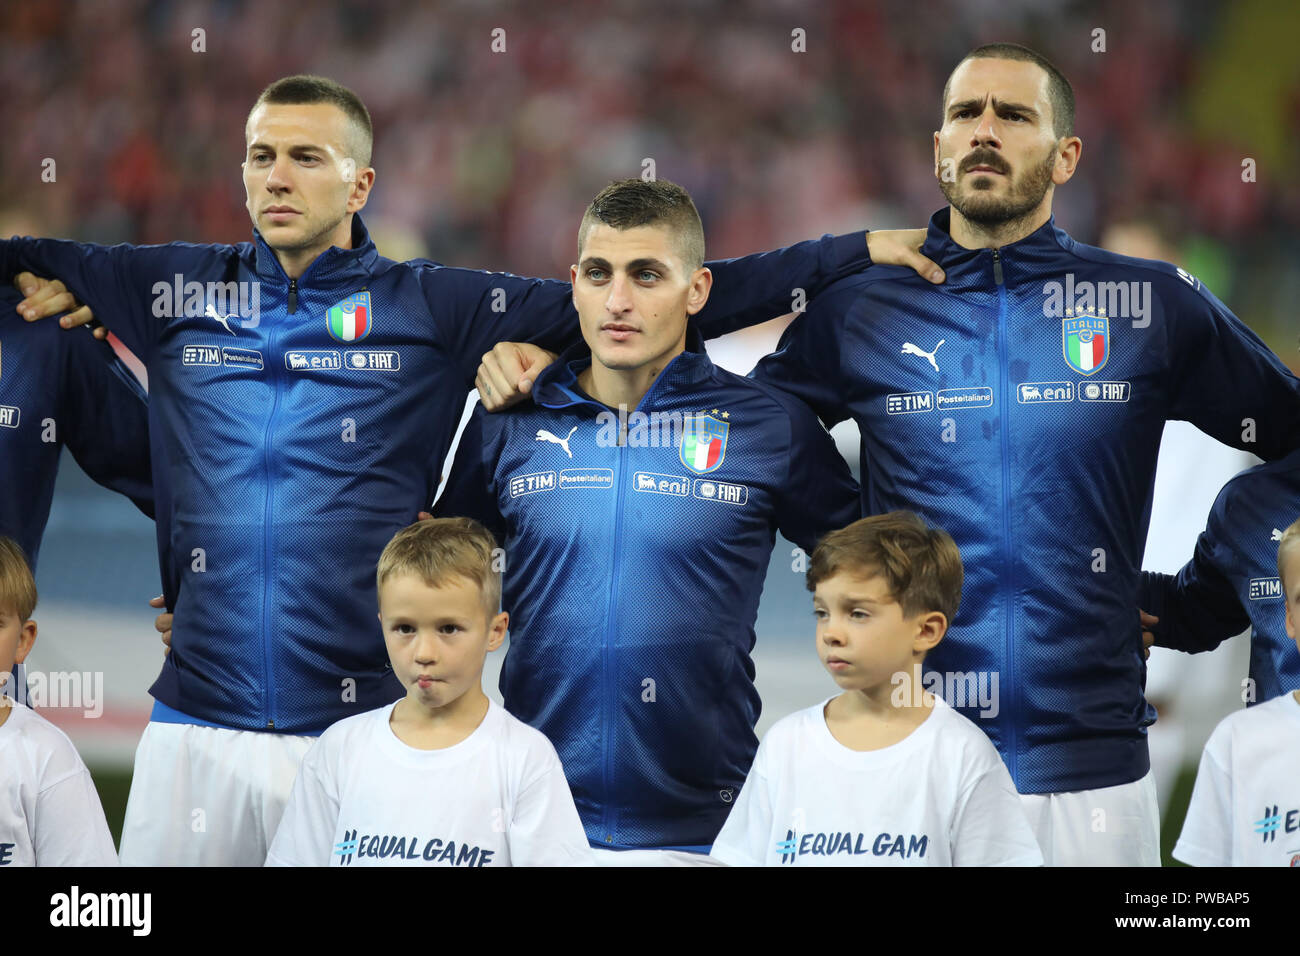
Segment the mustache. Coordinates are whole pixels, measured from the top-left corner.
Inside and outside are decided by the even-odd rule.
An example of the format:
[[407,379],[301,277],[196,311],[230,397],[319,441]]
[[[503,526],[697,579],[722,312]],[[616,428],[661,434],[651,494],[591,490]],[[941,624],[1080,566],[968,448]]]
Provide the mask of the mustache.
[[990,149],[976,149],[963,160],[959,169],[963,172],[968,171],[973,167],[982,165],[987,166],[997,172],[1009,175],[1010,167],[1000,155]]

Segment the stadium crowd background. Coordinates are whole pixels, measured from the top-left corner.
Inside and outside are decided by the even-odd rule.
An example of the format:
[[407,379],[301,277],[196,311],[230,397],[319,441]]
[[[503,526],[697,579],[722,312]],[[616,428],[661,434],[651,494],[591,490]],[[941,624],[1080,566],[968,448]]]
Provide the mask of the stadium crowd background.
[[[1083,242],[1175,262],[1201,278],[1294,369],[1300,370],[1300,178],[1300,65],[1289,46],[1300,32],[1300,6],[1283,0],[1070,3],[1047,0],[916,2],[665,2],[647,10],[635,3],[336,2],[12,0],[0,15],[0,83],[6,143],[0,154],[0,233],[67,237],[96,242],[245,241],[251,233],[239,173],[246,113],[261,88],[279,76],[308,71],[331,76],[358,91],[375,120],[376,189],[363,215],[383,255],[537,275],[566,276],[581,211],[608,180],[641,174],[644,160],[692,192],[700,208],[712,257],[734,256],[833,231],[923,225],[943,201],[932,174],[932,141],[944,79],[962,54],[979,43],[1006,39],[1027,44],[1051,58],[1074,84],[1084,160],[1071,183],[1055,195],[1056,222]],[[144,721],[160,653],[145,600],[159,591],[152,525],[124,502],[93,486],[66,460],[39,566],[41,636],[32,667],[105,672],[108,706],[97,720],[63,719],[92,765],[116,833],[134,744]],[[759,618],[759,645],[798,661],[811,698],[779,696],[785,664],[759,666],[765,725],[831,691],[809,648],[812,629],[804,592],[778,547]],[[776,340],[776,325],[742,335],[718,349],[741,372]],[[1169,551],[1186,558],[1211,502],[1199,500],[1171,513],[1184,534]],[[1232,665],[1217,678],[1228,702],[1245,665],[1243,640]],[[1193,764],[1219,708],[1179,744]],[[57,162],[55,183],[40,178],[47,157]],[[1255,160],[1255,182],[1242,182],[1246,159]],[[793,52],[794,30],[802,30],[806,52]],[[504,30],[504,53],[492,49],[497,28]],[[204,53],[193,50],[195,29],[203,30]],[[1236,457],[1223,477],[1248,463]]]

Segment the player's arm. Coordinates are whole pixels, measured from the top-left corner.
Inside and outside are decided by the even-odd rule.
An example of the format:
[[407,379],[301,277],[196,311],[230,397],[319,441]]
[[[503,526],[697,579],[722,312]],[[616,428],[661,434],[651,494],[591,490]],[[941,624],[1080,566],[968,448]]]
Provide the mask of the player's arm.
[[1223,554],[1216,531],[1220,515],[1225,513],[1226,504],[1222,492],[1213,509],[1206,529],[1198,538],[1192,559],[1175,575],[1144,571],[1141,575],[1139,602],[1141,609],[1155,616],[1159,620],[1150,626],[1155,645],[1192,653],[1213,650],[1224,640],[1239,634],[1249,626],[1250,620],[1232,584],[1223,569],[1227,555]]
[[777,518],[779,530],[788,539],[810,554],[819,539],[829,532],[846,526],[861,517],[861,490],[832,439],[808,406],[793,396],[783,395],[790,435],[788,447],[787,474],[777,501]]
[[141,511],[152,518],[155,513],[151,469],[147,393],[106,342],[95,339],[87,329],[75,329],[57,338],[62,348],[63,374],[59,414],[54,424],[58,434],[83,470],[96,482],[131,499]]
[[457,446],[452,469],[442,493],[433,508],[434,517],[468,517],[478,521],[490,531],[499,543],[503,543],[506,536],[506,523],[500,511],[495,491],[495,479],[492,466],[496,448],[494,423],[486,420],[485,410],[478,404],[471,413]]
[[918,252],[926,237],[925,229],[860,232],[805,241],[782,249],[704,264],[713,272],[713,284],[707,304],[694,319],[703,338],[710,339],[797,311],[837,280],[875,265],[898,265],[912,268],[921,276],[937,284],[945,278],[939,266]]
[[850,410],[846,404],[839,365],[841,352],[836,343],[841,341],[844,322],[860,296],[855,286],[834,288],[811,302],[804,313],[797,316],[781,336],[776,351],[762,358],[750,374],[753,379],[774,386],[795,397],[812,409],[828,428],[850,417]]
[[522,787],[515,801],[506,832],[512,866],[594,866],[590,846],[559,759],[548,740],[537,744],[539,753],[544,742],[550,754],[541,760],[537,775]]
[[[77,301],[83,303],[140,358],[146,361],[153,344],[169,318],[159,314],[155,306],[163,302],[160,289],[174,289],[176,276],[190,273],[195,256],[209,247],[176,244],[152,246],[101,245],[54,239],[18,237],[0,241],[0,280],[10,282],[21,272],[60,279]],[[70,316],[77,325],[90,321],[90,313],[82,309]],[[31,321],[35,314],[25,314],[22,302],[18,311]],[[41,310],[49,315],[49,302]]]
[[[932,282],[943,282],[944,275],[937,265],[918,252],[927,234],[923,229],[868,232],[810,240],[781,249],[733,259],[706,262],[714,277],[708,301],[693,321],[706,340],[796,311],[838,279],[874,265],[898,265],[910,267]],[[530,383],[555,354],[577,341],[581,338],[575,314],[569,307],[571,286],[560,282],[564,303],[550,302],[557,289],[544,285],[533,301],[564,306],[558,327],[552,315],[539,316],[536,328],[525,323],[522,335],[499,329],[495,338],[477,340],[482,347],[472,356],[481,399],[492,412],[516,403],[529,391],[519,385],[525,378]],[[511,300],[504,291],[494,293],[498,307]],[[522,341],[542,348],[536,351],[517,346]],[[533,333],[545,326],[545,338]],[[476,273],[498,279],[500,274]],[[507,277],[516,281],[544,282]]]
[[1169,417],[1188,421],[1220,441],[1272,461],[1300,447],[1300,381],[1268,347],[1197,280],[1195,289],[1179,280],[1172,280],[1175,290],[1166,306],[1170,362],[1165,386],[1171,399]]
[[269,849],[264,866],[299,866],[324,867],[329,865],[339,818],[339,804],[334,770],[325,756],[321,738],[309,749],[295,778],[290,797]]

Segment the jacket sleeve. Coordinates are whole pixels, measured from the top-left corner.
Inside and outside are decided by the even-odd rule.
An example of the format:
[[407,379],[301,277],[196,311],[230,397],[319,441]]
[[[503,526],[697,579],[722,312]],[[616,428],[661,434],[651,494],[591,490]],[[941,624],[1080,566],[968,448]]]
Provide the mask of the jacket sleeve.
[[[482,355],[500,341],[530,342],[559,353],[583,339],[569,283],[556,280],[523,278],[516,275],[445,267],[432,263],[418,263],[420,285],[446,348],[458,358],[467,387],[471,387]],[[694,320],[703,337],[712,338],[789,313],[797,307],[799,292],[806,302],[837,279],[870,265],[864,231],[836,237],[826,236],[773,251],[708,263],[715,281],[708,301]]]
[[60,416],[56,426],[61,430],[63,441],[83,470],[98,483],[131,499],[140,510],[152,518],[155,514],[151,469],[147,399],[144,389],[115,354],[110,343],[95,339],[88,329],[80,328],[60,333],[56,340],[62,345],[63,375]]
[[812,409],[828,428],[850,417],[850,410],[845,402],[839,366],[841,350],[839,346],[847,310],[853,308],[859,294],[854,286],[831,289],[811,302],[804,313],[797,316],[781,337],[776,351],[762,359],[749,375],[755,380],[776,387],[797,398]]
[[862,231],[840,236],[825,235],[819,239],[800,242],[788,247],[738,258],[707,262],[715,280],[708,301],[695,320],[703,339],[710,339],[794,312],[841,278],[871,266],[866,241],[866,233]]
[[484,406],[476,405],[467,423],[457,446],[452,468],[442,493],[432,510],[435,517],[470,517],[482,523],[494,536],[500,544],[504,544],[507,529],[504,518],[500,512],[494,488],[495,478],[487,459],[493,452],[485,446],[486,433],[500,416],[496,416],[489,424]]
[[1266,460],[1274,460],[1300,447],[1300,380],[1284,366],[1279,358],[1221,302],[1195,280],[1195,288],[1175,278],[1174,315],[1167,315],[1171,358],[1167,388],[1171,401],[1169,417],[1188,421],[1223,443],[1251,452]]
[[148,364],[150,352],[170,316],[155,314],[166,309],[159,289],[172,289],[178,275],[182,277],[191,270],[190,263],[215,248],[178,243],[150,246],[113,245],[107,246],[54,239],[16,237],[0,241],[0,281],[11,283],[16,274],[27,270],[41,277],[60,279],[80,301],[90,306],[96,318],[120,337],[130,350]]
[[1141,576],[1139,607],[1161,619],[1151,628],[1156,645],[1192,653],[1213,650],[1224,640],[1241,633],[1250,625],[1250,620],[1224,568],[1232,563],[1232,558],[1221,544],[1223,523],[1229,520],[1226,488],[1216,501],[1206,528],[1198,538],[1192,559],[1175,575],[1144,571]]
[[783,395],[791,432],[788,472],[778,504],[777,516],[779,531],[809,554],[824,534],[850,524],[861,516],[861,491],[833,440],[809,408],[797,399]]

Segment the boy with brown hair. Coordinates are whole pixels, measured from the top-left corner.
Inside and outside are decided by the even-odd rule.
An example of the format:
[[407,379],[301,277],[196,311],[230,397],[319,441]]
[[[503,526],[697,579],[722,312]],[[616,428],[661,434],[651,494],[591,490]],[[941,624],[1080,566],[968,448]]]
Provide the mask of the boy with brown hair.
[[731,865],[888,865],[935,866],[1042,865],[1042,857],[1007,771],[987,736],[940,698],[921,689],[920,666],[927,652],[942,640],[960,600],[963,572],[959,551],[947,532],[929,528],[910,511],[865,518],[826,536],[813,553],[806,584],[814,595],[818,655],[844,693],[778,721],[765,737],[736,804],[712,849],[712,856]]

